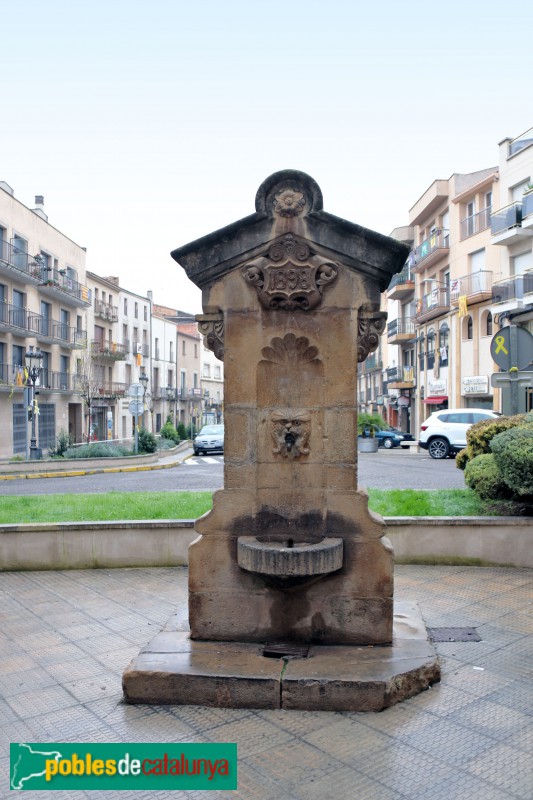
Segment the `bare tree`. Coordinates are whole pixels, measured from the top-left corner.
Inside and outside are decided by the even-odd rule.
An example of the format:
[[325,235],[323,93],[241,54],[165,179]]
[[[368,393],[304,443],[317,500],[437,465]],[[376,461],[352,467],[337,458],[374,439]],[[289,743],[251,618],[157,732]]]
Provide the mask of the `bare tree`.
[[85,347],[80,353],[77,365],[77,373],[75,379],[75,387],[78,394],[82,397],[84,409],[84,417],[83,436],[87,442],[90,438],[90,434],[92,415],[92,409],[95,400],[100,397],[103,389],[103,380],[101,371],[95,363],[92,355],[91,344],[88,340]]

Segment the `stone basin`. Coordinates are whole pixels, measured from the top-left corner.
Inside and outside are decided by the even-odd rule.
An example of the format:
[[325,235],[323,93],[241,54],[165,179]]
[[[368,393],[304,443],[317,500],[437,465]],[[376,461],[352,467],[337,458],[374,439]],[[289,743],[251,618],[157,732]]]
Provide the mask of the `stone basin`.
[[242,536],[238,538],[237,558],[239,566],[244,570],[262,575],[280,578],[288,578],[309,577],[325,575],[340,569],[343,563],[343,539],[330,537],[315,543],[299,542],[295,543],[290,539],[283,541],[262,541],[252,536]]

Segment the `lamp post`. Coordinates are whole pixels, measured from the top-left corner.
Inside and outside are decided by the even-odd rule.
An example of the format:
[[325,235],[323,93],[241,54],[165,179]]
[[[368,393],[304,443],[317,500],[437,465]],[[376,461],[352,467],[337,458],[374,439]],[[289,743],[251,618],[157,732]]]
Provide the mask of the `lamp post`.
[[[166,394],[166,395],[169,405],[169,409],[171,409],[171,404],[174,398],[174,392],[173,387],[169,386],[168,384],[165,390]],[[175,424],[175,415],[174,417],[174,426]]]
[[149,380],[148,375],[144,372],[140,375],[139,380],[142,385],[143,389],[143,418],[144,416],[144,404],[147,391],[147,387]]
[[28,350],[25,355],[25,362],[28,374],[28,378],[31,383],[32,388],[31,401],[31,423],[30,460],[37,460],[41,457],[37,446],[36,435],[36,415],[35,385],[40,376],[42,371],[43,355],[40,349],[34,350],[34,346],[29,346]]

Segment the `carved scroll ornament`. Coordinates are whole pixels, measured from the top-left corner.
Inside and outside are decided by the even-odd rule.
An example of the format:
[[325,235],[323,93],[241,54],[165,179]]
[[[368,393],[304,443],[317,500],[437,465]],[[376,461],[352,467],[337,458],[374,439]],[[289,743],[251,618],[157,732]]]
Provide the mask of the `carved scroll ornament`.
[[205,347],[214,353],[217,359],[224,361],[224,321],[223,314],[220,310],[220,312],[213,314],[196,315],[196,320],[198,324],[198,329],[204,340]]
[[270,248],[266,256],[261,256],[248,263],[242,270],[242,275],[247,282],[256,288],[259,300],[263,307],[270,310],[281,309],[291,310],[296,309],[307,311],[314,309],[321,303],[323,288],[335,280],[338,273],[338,266],[331,261],[311,252],[306,243],[299,240],[292,234],[287,234]]
[[376,350],[379,344],[379,339],[385,328],[388,313],[379,311],[360,311],[358,322],[358,336],[357,340],[358,352],[358,362],[360,363],[364,361],[370,353]]

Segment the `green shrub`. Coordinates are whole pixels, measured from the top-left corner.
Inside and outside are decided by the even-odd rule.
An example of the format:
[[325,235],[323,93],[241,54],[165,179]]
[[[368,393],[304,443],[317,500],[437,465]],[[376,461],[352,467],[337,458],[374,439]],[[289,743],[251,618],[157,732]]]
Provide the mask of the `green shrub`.
[[185,426],[183,422],[180,422],[177,427],[177,431],[179,435],[180,440],[184,440],[188,438]]
[[472,425],[467,432],[467,445],[470,446],[471,458],[474,458],[479,455],[490,453],[490,441],[497,435],[502,432],[515,427],[524,423],[525,414],[518,414],[513,416],[505,416],[486,419]]
[[529,423],[504,431],[493,438],[491,442],[491,448],[496,464],[503,479],[517,497],[533,496],[533,424]]
[[143,453],[148,454],[153,453],[157,451],[157,441],[155,436],[145,428],[141,428],[138,433],[138,449],[139,453]]
[[77,447],[70,447],[64,454],[64,458],[73,459],[102,458],[107,458],[128,456],[132,455],[131,449],[122,446],[113,444],[113,446],[104,442],[95,442]]
[[480,498],[484,500],[507,499],[511,497],[512,493],[500,474],[495,458],[492,454],[480,454],[467,463],[465,470],[465,481],[468,487],[477,493]]
[[162,438],[167,439],[177,444],[181,440],[178,432],[170,420],[167,421],[160,430],[160,434]]
[[363,433],[365,429],[376,430],[380,430],[385,427],[386,424],[383,419],[379,414],[370,414],[363,412],[358,414],[357,419],[357,430],[359,435]]
[[48,455],[53,458],[57,458],[64,457],[65,453],[73,443],[73,437],[64,430],[61,430],[57,436],[55,446],[49,449]]
[[464,470],[469,461],[472,459],[471,449],[468,445],[467,447],[463,449],[456,454],[455,461],[456,467],[461,470]]

